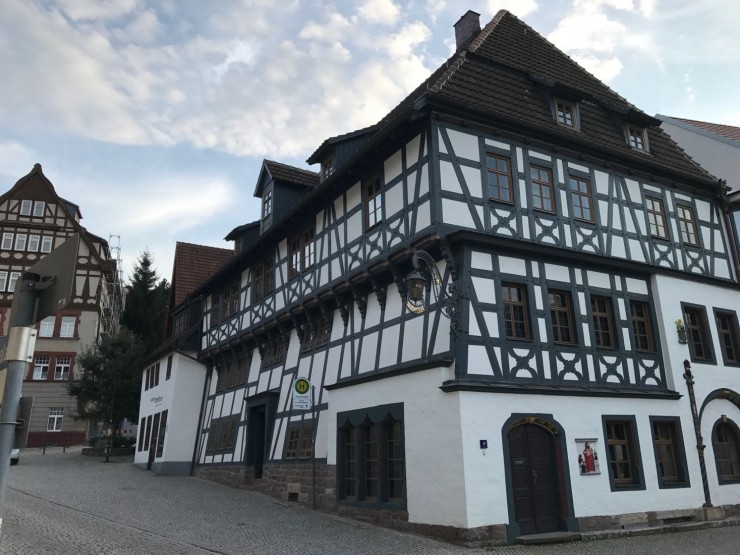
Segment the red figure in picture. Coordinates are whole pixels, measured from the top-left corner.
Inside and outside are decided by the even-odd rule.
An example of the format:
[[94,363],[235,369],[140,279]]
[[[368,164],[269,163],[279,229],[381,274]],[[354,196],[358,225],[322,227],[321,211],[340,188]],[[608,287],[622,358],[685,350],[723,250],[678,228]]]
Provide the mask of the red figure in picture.
[[583,464],[585,467],[585,472],[595,472],[595,459],[593,450],[591,448],[589,443],[586,443],[583,452]]

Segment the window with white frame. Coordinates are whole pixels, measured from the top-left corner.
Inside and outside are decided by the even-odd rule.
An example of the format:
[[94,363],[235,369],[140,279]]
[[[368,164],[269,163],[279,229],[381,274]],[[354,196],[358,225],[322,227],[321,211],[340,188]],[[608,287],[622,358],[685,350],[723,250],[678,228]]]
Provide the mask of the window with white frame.
[[0,246],[3,250],[12,250],[14,241],[14,234],[6,232],[2,236],[2,242]]
[[1,271],[0,274],[0,291],[5,291],[7,285],[7,281],[8,273],[5,271]]
[[38,235],[30,235],[28,239],[28,241],[27,250],[31,252],[38,252],[39,248],[40,240],[40,236]]
[[21,272],[11,272],[7,291],[10,292],[14,292],[15,286],[17,281],[20,277],[21,276]]
[[21,216],[30,216],[32,211],[32,201],[27,199],[23,199],[25,200],[21,200],[20,213]]
[[33,212],[33,216],[36,217],[43,217],[44,215],[45,202],[43,201],[35,201],[34,203]]
[[47,429],[48,432],[54,432],[61,431],[62,429],[64,410],[63,408],[50,408],[49,413]]
[[42,236],[41,241],[41,252],[43,253],[47,253],[51,252],[53,245],[53,237],[49,236]]
[[69,376],[71,364],[71,357],[56,357],[54,377],[55,380],[61,380],[65,381],[69,379]]
[[17,235],[16,233],[15,244],[15,250],[22,251],[26,250],[27,234],[23,234],[19,233]]
[[39,324],[39,337],[52,337],[54,329],[55,321],[55,316],[50,316],[43,319]]
[[74,337],[75,325],[76,321],[76,317],[72,316],[63,316],[61,320],[60,337],[69,338]]
[[50,356],[36,356],[34,362],[33,380],[44,380],[48,379],[48,373],[50,360]]

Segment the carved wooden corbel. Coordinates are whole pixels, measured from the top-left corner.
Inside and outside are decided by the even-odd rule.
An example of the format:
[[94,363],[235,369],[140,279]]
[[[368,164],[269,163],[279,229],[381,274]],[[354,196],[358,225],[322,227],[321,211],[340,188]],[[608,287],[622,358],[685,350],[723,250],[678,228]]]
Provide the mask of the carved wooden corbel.
[[372,279],[371,283],[373,291],[375,294],[378,301],[380,307],[383,312],[385,309],[387,294],[387,286],[380,283],[377,279]]
[[362,319],[365,319],[367,310],[367,296],[363,296],[361,292],[356,288],[353,287],[352,291],[354,300],[360,312]]

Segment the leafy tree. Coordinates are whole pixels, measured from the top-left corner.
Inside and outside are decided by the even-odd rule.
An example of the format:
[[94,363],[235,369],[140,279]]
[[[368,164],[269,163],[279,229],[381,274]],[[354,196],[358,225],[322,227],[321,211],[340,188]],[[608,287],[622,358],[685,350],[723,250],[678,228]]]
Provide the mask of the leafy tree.
[[77,419],[107,422],[112,421],[115,429],[119,429],[124,417],[135,422],[138,416],[141,381],[141,366],[145,355],[143,343],[130,331],[122,327],[116,335],[103,337],[95,344],[83,349],[77,359],[77,379],[67,385],[68,393],[77,399],[78,411]]
[[137,261],[126,298],[126,304],[121,323],[139,337],[145,347],[146,354],[150,353],[163,342],[170,289],[169,284],[166,279],[159,279],[153,267],[153,258],[150,252],[144,251]]

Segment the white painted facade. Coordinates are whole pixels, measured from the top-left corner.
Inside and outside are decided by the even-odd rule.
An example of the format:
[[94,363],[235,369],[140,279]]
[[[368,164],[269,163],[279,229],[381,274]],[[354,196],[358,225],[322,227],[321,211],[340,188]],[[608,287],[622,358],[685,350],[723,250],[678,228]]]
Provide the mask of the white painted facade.
[[[362,153],[354,165],[332,174],[326,188],[316,185],[289,220],[271,221],[254,247],[205,287],[200,359],[208,366],[196,457],[198,469],[242,476],[247,485],[282,484],[281,497],[295,494],[309,458],[299,456],[307,433],[316,430],[315,455],[326,477],[319,495],[328,506],[354,515],[379,510],[428,531],[438,527],[499,532],[508,542],[525,533],[644,525],[674,518],[712,516],[702,508],[710,495],[719,511],[737,511],[740,478],[720,479],[714,433],[717,422],[740,422],[740,380],[730,350],[740,359],[737,313],[740,307],[731,230],[726,225],[719,186],[698,170],[680,178],[656,152],[617,152],[563,133],[563,147],[545,133],[500,127],[444,106],[431,109]],[[408,309],[405,277],[413,269],[434,273],[410,263],[415,249],[432,252],[442,290],[452,293],[454,319],[446,318],[443,303],[427,288],[423,315]],[[715,357],[702,363],[692,327],[686,344],[676,329],[676,319],[689,324],[689,314],[706,314],[697,325]],[[702,470],[684,369],[684,360],[691,360],[706,466]],[[307,378],[315,389],[315,413],[291,408],[296,379]],[[296,240],[309,226],[314,263],[295,271]],[[551,209],[538,208],[532,169],[550,177]],[[211,318],[236,283],[238,307],[225,318]],[[588,441],[595,445],[600,472],[579,460]],[[490,182],[496,173],[506,176],[509,198],[496,197]],[[731,333],[717,329],[715,309],[734,318]],[[370,223],[370,210],[381,205],[380,218]],[[494,156],[502,160],[505,171],[489,165]],[[264,288],[267,266],[274,281]],[[374,201],[378,175],[381,202]],[[638,120],[657,125],[643,113]]]
[[[190,475],[192,469],[195,445],[198,427],[199,409],[202,400],[206,368],[188,353],[175,351],[166,354],[148,366],[144,373],[141,390],[138,433],[134,463],[138,468],[149,469],[158,474],[167,475]],[[147,388],[147,372],[159,371],[158,385]],[[163,414],[166,414],[166,425],[161,425]],[[171,364],[169,379],[167,375],[167,364]],[[159,425],[155,428],[155,416]],[[156,381],[150,377],[150,383]]]

